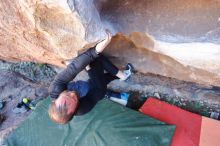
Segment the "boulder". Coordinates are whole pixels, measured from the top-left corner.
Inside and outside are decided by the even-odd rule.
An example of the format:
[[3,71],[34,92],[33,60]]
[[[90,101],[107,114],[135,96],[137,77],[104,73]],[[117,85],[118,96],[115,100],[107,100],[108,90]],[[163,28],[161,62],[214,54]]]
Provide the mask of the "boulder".
[[[180,62],[176,59],[171,56],[153,51],[152,49],[144,48],[141,44],[152,46],[152,41],[148,40],[146,36],[142,41],[138,40],[136,43],[133,39],[133,37],[138,38],[139,33],[131,33],[128,37],[118,34],[112,39],[112,41],[106,49],[104,53],[109,56],[112,61],[120,66],[124,66],[128,61],[134,65],[135,69],[143,73],[151,73],[169,77],[172,77],[177,79],[182,80],[204,84],[213,85],[220,85],[220,78],[219,74],[217,74],[209,70],[208,69],[209,65],[207,68],[197,68],[194,64],[190,66]],[[208,65],[216,64],[220,65],[220,58],[209,58],[215,60]],[[187,52],[180,49],[180,54],[182,50],[182,53]],[[218,54],[214,54],[213,56],[218,56]],[[189,56],[193,51],[189,52]],[[173,57],[178,57],[177,55]],[[204,65],[200,67],[205,67]],[[188,58],[186,55],[186,59]],[[212,67],[214,66],[210,66],[210,68]],[[206,58],[203,59],[206,60]],[[208,53],[207,56],[208,58]],[[218,69],[220,68],[215,68]]]
[[18,0],[16,1],[10,0],[0,2],[0,58],[9,61],[31,61],[52,64],[57,66],[64,67],[64,60],[73,58],[82,50],[92,46],[105,37],[105,29],[108,28],[115,36],[105,52],[108,56],[112,56],[119,67],[126,62],[132,62],[139,72],[148,73],[148,72],[187,81],[196,82],[211,85],[220,85],[220,11],[220,0],[171,0],[153,0],[155,1],[143,0],[138,1],[134,0],[68,0]]

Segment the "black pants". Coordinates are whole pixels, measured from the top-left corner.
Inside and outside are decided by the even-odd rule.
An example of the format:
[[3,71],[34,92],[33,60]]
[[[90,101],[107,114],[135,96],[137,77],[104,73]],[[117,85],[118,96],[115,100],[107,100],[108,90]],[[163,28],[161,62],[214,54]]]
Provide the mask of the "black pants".
[[[90,64],[90,68],[91,68],[88,72],[88,73],[90,80],[91,86],[100,90],[104,90],[102,91],[106,92],[107,86],[108,83],[115,79],[117,79],[116,74],[118,73],[119,69],[108,60],[105,56],[101,55],[98,58],[91,63]],[[104,69],[106,72],[108,73],[104,73]]]
[[[90,87],[89,91],[85,97],[81,98],[80,97],[79,105],[78,109],[76,113],[77,115],[81,115],[86,113],[90,111],[96,104],[99,101],[104,98],[105,95],[107,91],[107,84],[112,81],[112,80],[117,79],[116,75],[118,72],[119,71],[117,67],[112,64],[107,58],[101,55],[97,59],[90,63],[90,70],[88,70],[89,79],[89,83]],[[104,73],[104,69],[106,72],[108,73]]]

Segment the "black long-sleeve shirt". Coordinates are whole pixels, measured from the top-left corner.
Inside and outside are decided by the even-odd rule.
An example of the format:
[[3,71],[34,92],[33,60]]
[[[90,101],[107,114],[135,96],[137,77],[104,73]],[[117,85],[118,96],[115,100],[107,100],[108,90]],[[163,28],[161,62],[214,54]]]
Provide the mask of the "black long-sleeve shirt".
[[[74,86],[74,89],[68,87],[72,86],[71,85],[70,81],[72,81],[78,73],[84,69],[87,65],[94,61],[97,57],[102,57],[96,53],[95,48],[96,47],[92,48],[75,58],[67,67],[67,68],[57,75],[52,83],[51,82],[50,89],[50,95],[51,97],[56,99],[62,91],[67,90],[72,90],[76,91]],[[104,98],[106,91],[107,86],[103,85],[104,86],[99,87],[94,80],[97,79],[94,74],[94,78],[89,78],[88,83],[89,89],[87,91],[85,86],[78,86],[83,89],[82,93],[86,92],[86,94],[81,94],[85,97],[79,98],[79,105],[75,113],[76,115],[80,115],[84,114],[88,112],[95,106],[97,102],[103,98]],[[105,61],[104,65],[106,69],[114,75],[118,72],[118,69],[113,65],[109,62],[102,58],[102,61]],[[108,82],[111,80],[115,79],[116,77],[111,76],[108,80]],[[76,84],[78,84],[77,81]]]
[[95,47],[93,48],[91,48],[82,54],[75,58],[73,60],[67,67],[67,68],[62,71],[62,72],[57,75],[51,84],[49,88],[50,96],[52,98],[56,99],[59,95],[62,92],[67,89],[67,87],[68,83],[74,79],[79,72],[83,70],[86,66],[96,58],[99,56],[97,53],[96,54]]

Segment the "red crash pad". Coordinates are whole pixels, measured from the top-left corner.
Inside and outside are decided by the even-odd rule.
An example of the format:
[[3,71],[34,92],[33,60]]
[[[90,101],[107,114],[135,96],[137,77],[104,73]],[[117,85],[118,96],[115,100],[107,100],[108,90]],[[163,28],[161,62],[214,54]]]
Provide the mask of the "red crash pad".
[[198,146],[199,144],[202,117],[198,115],[189,112],[181,109],[177,107],[164,102],[158,100],[154,98],[149,98],[139,110],[143,113],[154,118],[166,123],[176,125],[176,127],[172,141],[172,142],[171,146]]

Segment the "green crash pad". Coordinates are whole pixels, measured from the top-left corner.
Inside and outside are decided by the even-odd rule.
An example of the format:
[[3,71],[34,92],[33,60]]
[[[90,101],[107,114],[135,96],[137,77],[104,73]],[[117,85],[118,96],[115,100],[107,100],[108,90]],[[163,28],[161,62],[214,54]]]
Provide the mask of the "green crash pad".
[[170,145],[172,137],[174,132],[175,126],[166,124],[149,117],[139,112],[129,109],[111,101],[107,99],[104,99],[98,102],[96,106],[88,113],[82,116],[74,116],[72,120],[68,124],[62,125],[56,124],[49,120],[47,111],[50,101],[49,97],[40,103],[37,107],[35,111],[14,131],[5,139],[5,144],[11,146],[166,146]]

